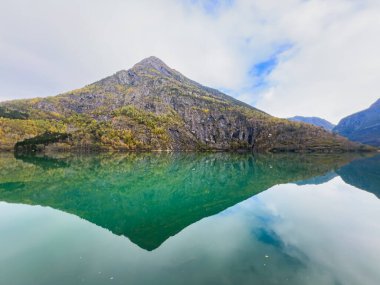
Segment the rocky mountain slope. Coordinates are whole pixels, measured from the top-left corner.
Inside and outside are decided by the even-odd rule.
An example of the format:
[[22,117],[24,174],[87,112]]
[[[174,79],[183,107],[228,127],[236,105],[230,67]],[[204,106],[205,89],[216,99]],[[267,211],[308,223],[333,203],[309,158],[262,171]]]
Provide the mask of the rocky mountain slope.
[[79,151],[102,150],[215,150],[250,149],[258,151],[350,151],[367,148],[351,142],[346,139],[314,126],[276,118],[237,100],[218,91],[201,85],[187,78],[155,57],[150,57],[143,60],[128,70],[122,70],[113,75],[85,87],[52,97],[10,101],[0,103],[0,149],[13,149],[17,143],[17,150],[72,150]]
[[321,127],[328,131],[332,131],[335,126],[335,125],[324,119],[317,117],[309,117],[297,116],[293,116],[295,117],[288,118],[288,120],[297,122],[301,122],[310,124]]
[[370,145],[380,147],[380,99],[379,99],[367,109],[357,113],[351,115],[341,120],[338,125],[334,128],[334,132],[346,137],[353,141],[359,142]]

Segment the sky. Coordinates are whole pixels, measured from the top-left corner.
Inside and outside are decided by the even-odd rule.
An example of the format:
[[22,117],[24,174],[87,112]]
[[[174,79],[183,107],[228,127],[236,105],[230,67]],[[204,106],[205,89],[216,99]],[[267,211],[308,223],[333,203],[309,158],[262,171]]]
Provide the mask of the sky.
[[278,117],[303,116],[318,116],[336,123],[343,117],[366,108],[380,97],[380,1],[376,0],[156,0],[0,0],[0,101],[16,99],[51,96],[84,86],[123,69],[128,69],[145,57],[156,56],[173,68],[201,84],[215,88]]

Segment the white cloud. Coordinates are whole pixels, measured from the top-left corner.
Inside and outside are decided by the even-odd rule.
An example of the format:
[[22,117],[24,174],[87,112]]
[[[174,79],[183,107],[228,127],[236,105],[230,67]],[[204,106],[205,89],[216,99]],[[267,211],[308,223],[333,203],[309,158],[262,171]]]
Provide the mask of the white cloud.
[[[225,1],[212,12],[206,10],[214,5],[203,5],[200,0],[162,0],[158,1],[86,0],[78,1],[16,0],[2,2],[0,16],[0,100],[51,95],[79,87],[131,66],[142,58],[152,55],[158,56],[174,68],[200,83],[226,90],[231,90],[231,94],[249,103],[256,103],[259,108],[278,116],[305,115],[318,115],[336,122],[338,118],[366,107],[378,97],[376,80],[380,73],[380,61],[377,53],[380,48],[380,10],[378,1],[326,0],[263,0],[257,1],[247,0]],[[266,60],[284,43],[293,43],[293,49],[280,55],[278,65],[268,77],[266,86],[253,87],[263,79],[250,73],[254,65]]]
[[[284,28],[297,45],[297,52],[287,60],[282,61],[278,67],[274,70],[269,79],[272,84],[273,88],[270,92],[271,96],[266,93],[259,102],[258,106],[265,109],[279,116],[306,115],[318,115],[336,122],[342,117],[365,108],[376,100],[380,95],[378,90],[380,69],[380,59],[377,54],[380,48],[380,10],[378,6],[363,2],[363,7],[357,7],[356,2],[352,1],[311,1],[291,12],[287,13],[282,20]],[[302,15],[301,19],[297,18],[297,14]]]

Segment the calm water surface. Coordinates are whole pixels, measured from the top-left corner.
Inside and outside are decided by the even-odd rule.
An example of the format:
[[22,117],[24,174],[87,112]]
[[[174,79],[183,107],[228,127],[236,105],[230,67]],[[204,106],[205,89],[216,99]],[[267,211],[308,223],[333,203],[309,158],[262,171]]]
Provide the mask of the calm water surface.
[[48,157],[15,157],[11,154],[0,154],[0,285],[91,284],[257,284],[374,285],[380,284],[380,156],[366,158],[343,155],[273,155],[219,154],[186,154],[56,155]]

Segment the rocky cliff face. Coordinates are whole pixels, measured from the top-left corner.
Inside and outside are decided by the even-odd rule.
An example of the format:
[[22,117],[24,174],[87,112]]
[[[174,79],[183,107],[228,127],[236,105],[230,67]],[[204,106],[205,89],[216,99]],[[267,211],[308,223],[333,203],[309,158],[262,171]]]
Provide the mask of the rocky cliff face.
[[0,106],[3,116],[0,120],[0,149],[12,148],[17,142],[46,133],[68,133],[70,139],[50,144],[49,148],[68,150],[88,150],[99,149],[134,150],[138,149],[153,150],[208,150],[251,149],[259,151],[338,151],[357,150],[366,148],[324,130],[310,125],[278,119],[218,91],[201,85],[187,78],[155,57],[149,57],[128,70],[122,70],[111,76],[77,90],[53,97],[3,102]]
[[367,109],[349,116],[341,120],[338,125],[334,128],[334,132],[346,137],[353,141],[360,142],[366,144],[375,146],[380,147],[380,98],[372,105]]

